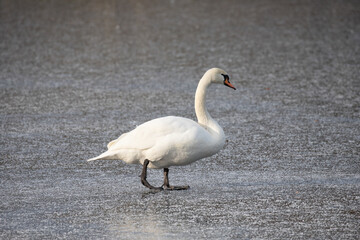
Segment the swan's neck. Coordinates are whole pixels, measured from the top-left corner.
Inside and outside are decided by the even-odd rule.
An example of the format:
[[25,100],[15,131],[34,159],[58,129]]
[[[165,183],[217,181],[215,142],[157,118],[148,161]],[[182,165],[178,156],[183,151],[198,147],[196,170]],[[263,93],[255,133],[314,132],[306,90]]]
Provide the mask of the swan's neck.
[[204,127],[206,129],[211,132],[214,131],[214,132],[222,137],[224,137],[224,133],[222,129],[216,121],[211,117],[206,108],[205,101],[207,88],[211,85],[211,81],[207,76],[206,73],[200,81],[197,88],[195,96],[195,110],[198,121],[198,123]]

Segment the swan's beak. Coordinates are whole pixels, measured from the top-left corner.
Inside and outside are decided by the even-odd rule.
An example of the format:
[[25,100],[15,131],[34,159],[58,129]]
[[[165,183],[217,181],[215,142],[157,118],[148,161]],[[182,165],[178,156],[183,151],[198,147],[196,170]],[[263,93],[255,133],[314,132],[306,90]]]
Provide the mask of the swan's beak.
[[228,78],[227,77],[224,81],[224,85],[225,85],[235,90],[237,89],[230,83],[230,82]]

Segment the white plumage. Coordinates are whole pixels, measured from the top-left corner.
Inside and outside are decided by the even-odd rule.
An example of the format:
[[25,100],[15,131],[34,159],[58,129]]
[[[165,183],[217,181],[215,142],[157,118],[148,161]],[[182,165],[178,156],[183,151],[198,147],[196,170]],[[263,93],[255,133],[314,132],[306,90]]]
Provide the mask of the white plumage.
[[148,159],[148,167],[153,168],[162,168],[166,169],[171,166],[187,165],[202,158],[210,156],[218,152],[224,146],[225,138],[224,133],[222,129],[215,120],[213,120],[206,109],[205,102],[206,91],[208,86],[213,83],[221,83],[235,89],[229,81],[229,78],[226,72],[217,68],[212,68],[206,72],[199,82],[196,92],[195,99],[195,110],[198,120],[198,122],[186,118],[171,116],[159,118],[146,122],[142,124],[130,132],[122,134],[118,139],[111,141],[108,145],[108,150],[97,157],[87,160],[90,161],[104,159],[108,159],[121,160],[130,164],[143,164]]

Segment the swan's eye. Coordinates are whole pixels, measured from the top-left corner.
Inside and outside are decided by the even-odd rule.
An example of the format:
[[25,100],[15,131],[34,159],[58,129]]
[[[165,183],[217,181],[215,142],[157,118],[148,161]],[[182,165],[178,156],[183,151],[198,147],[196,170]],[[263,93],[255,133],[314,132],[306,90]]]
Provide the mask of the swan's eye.
[[224,77],[224,82],[227,80],[229,80],[229,76],[224,74],[220,74]]

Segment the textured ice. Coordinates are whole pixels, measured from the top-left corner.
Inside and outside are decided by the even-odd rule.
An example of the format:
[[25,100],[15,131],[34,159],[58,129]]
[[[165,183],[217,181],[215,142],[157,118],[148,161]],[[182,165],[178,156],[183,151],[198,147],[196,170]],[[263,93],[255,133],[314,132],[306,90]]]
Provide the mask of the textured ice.
[[[360,44],[360,4],[356,1],[260,1],[1,1],[0,6],[0,157],[0,239],[7,239],[331,239],[358,239],[360,212]],[[218,86],[210,88],[207,103],[210,113],[224,129],[228,141],[225,148],[218,154],[185,167],[170,168],[170,183],[191,186],[189,191],[153,193],[142,186],[139,177],[141,167],[115,161],[89,162],[84,161],[104,151],[108,142],[145,121],[161,116],[177,115],[195,119],[193,100],[196,86],[203,73],[210,67],[221,67],[227,71],[238,91]],[[162,171],[150,169],[148,180],[155,185],[162,185]]]

